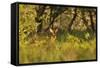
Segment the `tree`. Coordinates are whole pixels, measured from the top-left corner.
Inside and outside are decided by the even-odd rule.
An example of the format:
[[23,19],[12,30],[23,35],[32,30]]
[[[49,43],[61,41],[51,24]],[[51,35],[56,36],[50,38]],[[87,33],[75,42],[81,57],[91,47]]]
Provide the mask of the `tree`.
[[39,24],[37,27],[37,33],[41,32],[42,30],[42,26],[43,22],[42,17],[46,8],[46,6],[38,6],[37,8],[36,6],[36,11],[37,15],[35,19],[37,24],[38,22]]
[[50,16],[50,21],[48,22],[50,22],[48,26],[45,30],[45,31],[49,31],[47,30],[52,26],[53,26],[55,19],[64,12],[67,8],[65,7],[55,6],[57,7],[52,6],[50,7],[51,11]]
[[93,19],[92,10],[87,11],[89,12],[91,24],[91,29],[92,27],[93,33],[95,31]]
[[71,31],[72,24],[73,24],[77,16],[77,8],[74,8],[74,12],[73,17],[69,25],[68,30],[69,31]]

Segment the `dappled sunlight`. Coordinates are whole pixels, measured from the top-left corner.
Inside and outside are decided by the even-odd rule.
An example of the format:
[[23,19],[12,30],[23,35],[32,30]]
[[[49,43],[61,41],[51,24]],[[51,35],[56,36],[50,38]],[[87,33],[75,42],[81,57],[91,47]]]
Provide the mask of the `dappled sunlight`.
[[56,6],[55,7],[49,6],[29,5],[25,5],[21,4],[23,5],[19,5],[19,63],[21,64],[34,63],[51,62],[72,61],[89,60],[95,60],[96,58],[96,19],[95,14],[96,10],[95,8],[91,9],[87,8],[64,7]]

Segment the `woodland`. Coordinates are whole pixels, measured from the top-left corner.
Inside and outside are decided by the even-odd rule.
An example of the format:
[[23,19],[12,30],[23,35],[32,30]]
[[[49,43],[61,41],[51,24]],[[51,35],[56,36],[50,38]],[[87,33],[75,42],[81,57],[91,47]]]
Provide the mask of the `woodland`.
[[72,61],[91,60],[95,60],[96,58],[96,33],[97,29],[96,24],[97,24],[96,19],[97,9],[94,7],[80,7],[74,6],[50,5],[30,5],[20,4],[19,7],[19,63],[21,64],[34,63],[53,62]]

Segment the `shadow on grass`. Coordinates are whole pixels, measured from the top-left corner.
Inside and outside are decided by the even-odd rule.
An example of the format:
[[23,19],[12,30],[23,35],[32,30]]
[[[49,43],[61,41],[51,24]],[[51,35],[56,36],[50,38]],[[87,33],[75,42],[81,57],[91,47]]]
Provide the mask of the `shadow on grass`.
[[85,40],[90,40],[94,38],[95,37],[95,33],[90,30],[78,31],[80,30],[73,30],[69,32],[69,34],[74,36],[80,39]]

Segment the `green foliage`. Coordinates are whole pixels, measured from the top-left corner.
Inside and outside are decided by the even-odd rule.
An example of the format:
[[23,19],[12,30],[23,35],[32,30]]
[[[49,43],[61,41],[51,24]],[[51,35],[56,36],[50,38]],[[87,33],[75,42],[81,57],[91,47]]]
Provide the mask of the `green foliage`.
[[[81,10],[83,10],[82,8],[80,9],[78,8],[77,12],[78,14],[75,21],[73,23],[71,27],[71,31],[69,31],[67,30],[71,20],[72,20],[75,8],[71,7],[68,7],[65,11],[65,8],[63,12],[61,11],[58,13],[56,13],[56,17],[52,25],[52,27],[54,23],[57,23],[59,29],[58,32],[53,35],[52,36],[52,32],[50,35],[50,31],[44,32],[46,31],[41,31],[41,33],[37,33],[37,26],[41,23],[43,23],[42,26],[42,30],[48,27],[51,22],[50,21],[50,15],[51,11],[50,10],[51,8],[49,6],[45,7],[49,9],[44,11],[45,14],[44,14],[39,17],[38,16],[38,12],[37,14],[36,8],[40,6],[32,5],[25,5],[21,4],[23,5],[19,5],[19,62],[20,64],[31,63],[49,62],[53,62],[68,61],[85,60],[91,60],[96,59],[96,36],[92,31],[86,28],[90,27],[89,28],[91,29],[90,24],[91,26],[90,19],[88,22],[90,23],[85,24],[83,23],[81,15]],[[84,8],[84,11],[86,11],[85,14],[86,17],[89,18],[88,10],[87,12]],[[36,21],[36,18],[38,18],[42,20],[42,22],[41,21],[39,22]],[[93,21],[95,22],[94,25],[96,25],[95,15]],[[52,16],[51,18],[53,18]],[[51,29],[51,26],[50,27]],[[54,37],[55,36],[57,37]]]

